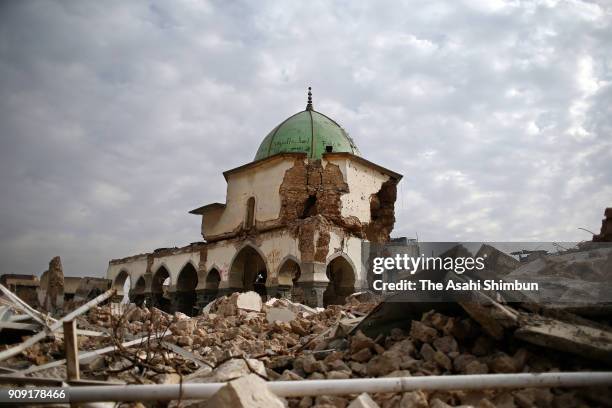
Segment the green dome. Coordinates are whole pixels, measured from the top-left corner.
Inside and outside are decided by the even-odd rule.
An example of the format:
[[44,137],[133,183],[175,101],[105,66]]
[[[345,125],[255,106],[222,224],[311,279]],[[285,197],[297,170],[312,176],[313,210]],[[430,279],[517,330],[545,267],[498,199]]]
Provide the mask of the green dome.
[[256,153],[254,160],[260,160],[281,153],[288,153],[299,152],[306,153],[310,159],[320,159],[326,151],[327,146],[331,146],[331,152],[346,152],[356,155],[360,155],[358,148],[345,130],[330,118],[312,109],[310,103],[306,110],[293,115],[278,125],[265,137]]

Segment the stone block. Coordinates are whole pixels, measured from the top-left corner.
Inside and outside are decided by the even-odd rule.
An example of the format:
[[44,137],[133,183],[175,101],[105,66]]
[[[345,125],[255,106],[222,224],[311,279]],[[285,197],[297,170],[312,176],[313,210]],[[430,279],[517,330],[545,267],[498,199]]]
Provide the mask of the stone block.
[[223,408],[227,407],[242,408],[285,408],[282,400],[268,390],[266,381],[254,374],[250,374],[232,381],[223,387],[212,396],[206,403],[206,407],[211,408]]

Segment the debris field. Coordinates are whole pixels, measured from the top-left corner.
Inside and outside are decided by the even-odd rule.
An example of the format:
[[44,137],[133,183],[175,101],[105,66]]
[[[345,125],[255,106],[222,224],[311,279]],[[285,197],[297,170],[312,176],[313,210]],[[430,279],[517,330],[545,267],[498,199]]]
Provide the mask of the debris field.
[[[576,339],[563,350],[550,341],[557,350],[521,334],[538,320],[540,329],[564,323],[558,316],[552,318],[550,313],[517,309],[491,301],[497,311],[484,314],[475,307],[464,306],[454,315],[446,315],[433,309],[399,327],[369,338],[359,327],[368,320],[368,313],[384,303],[369,293],[358,293],[349,297],[345,305],[315,309],[283,299],[271,299],[265,302],[254,292],[232,294],[212,302],[201,315],[192,318],[178,312],[171,316],[155,308],[145,309],[130,305],[107,304],[95,306],[77,318],[77,326],[90,335],[78,336],[81,381],[85,379],[117,384],[165,384],[230,382],[233,386],[208,401],[182,401],[180,406],[229,406],[264,406],[315,407],[432,407],[463,406],[486,407],[539,407],[610,406],[612,397],[611,389],[561,389],[531,388],[507,390],[447,391],[308,396],[282,399],[272,394],[265,394],[260,405],[244,405],[243,394],[260,381],[288,381],[388,377],[432,376],[436,375],[606,370],[612,342],[588,338]],[[2,362],[5,384],[13,377],[65,379],[66,365],[53,363],[65,357],[61,333],[50,333],[45,339]],[[572,317],[599,331],[598,336],[610,336],[609,327],[603,322],[591,321],[566,312],[565,319]],[[19,316],[25,306],[4,301]],[[98,354],[94,352],[109,346],[112,351]],[[503,320],[494,313],[512,316]],[[501,333],[495,329],[495,325],[502,325]]]

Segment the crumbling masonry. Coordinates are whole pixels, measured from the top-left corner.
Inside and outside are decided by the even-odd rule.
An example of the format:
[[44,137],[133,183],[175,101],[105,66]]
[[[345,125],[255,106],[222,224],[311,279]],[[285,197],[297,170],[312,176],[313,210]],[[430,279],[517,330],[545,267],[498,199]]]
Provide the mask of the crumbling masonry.
[[227,183],[226,203],[212,203],[190,211],[202,218],[201,230],[204,241],[180,248],[164,248],[148,253],[110,261],[106,278],[113,280],[119,296],[124,296],[123,288],[129,277],[130,287],[129,296],[132,301],[192,315],[214,298],[231,292],[253,290],[265,296],[286,297],[314,306],[342,303],[346,296],[365,286],[366,279],[361,260],[362,242],[388,242],[395,221],[394,210],[397,188],[401,175],[362,158],[352,139],[335,121],[313,109],[310,100],[306,109],[288,118],[270,132],[262,142],[253,161],[223,173]]

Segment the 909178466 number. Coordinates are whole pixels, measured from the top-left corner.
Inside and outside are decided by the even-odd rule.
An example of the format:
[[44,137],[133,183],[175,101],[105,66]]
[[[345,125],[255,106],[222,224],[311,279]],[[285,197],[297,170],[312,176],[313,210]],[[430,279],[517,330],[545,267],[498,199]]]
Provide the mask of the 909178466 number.
[[9,401],[28,400],[30,401],[35,400],[46,400],[67,401],[67,394],[65,389],[59,388],[22,388],[18,389],[9,389],[5,391]]

